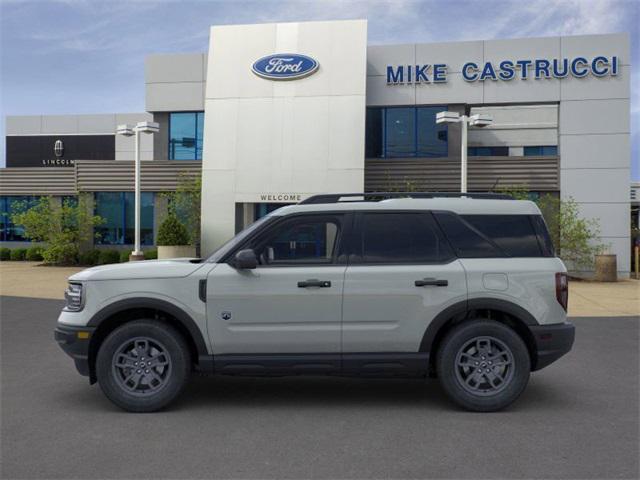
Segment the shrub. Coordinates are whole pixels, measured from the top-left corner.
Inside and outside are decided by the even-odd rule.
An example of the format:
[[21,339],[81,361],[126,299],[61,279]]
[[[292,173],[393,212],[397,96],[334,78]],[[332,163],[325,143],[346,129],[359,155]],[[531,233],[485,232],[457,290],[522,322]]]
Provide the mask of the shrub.
[[25,236],[31,240],[47,242],[42,252],[43,259],[46,263],[55,264],[68,264],[78,262],[80,244],[94,236],[93,228],[104,222],[102,218],[92,214],[90,206],[85,195],[81,195],[76,199],[65,199],[60,205],[50,197],[42,197],[35,205],[30,206],[28,202],[20,202],[14,206],[11,217],[12,222],[23,227]]
[[120,259],[120,253],[116,250],[103,250],[99,252],[98,263],[100,265],[119,263]]
[[25,260],[27,249],[25,248],[16,248],[12,250],[11,249],[10,258],[13,261],[21,261]]
[[68,244],[56,244],[50,245],[42,252],[44,262],[48,264],[64,265],[78,264],[79,251],[77,245],[72,243]]
[[10,260],[11,252],[12,251],[8,248],[5,247],[1,248],[0,249],[0,261],[5,261]]
[[122,250],[124,251],[120,251],[119,255],[119,259],[120,263],[125,263],[129,261],[130,251],[126,250]]
[[144,256],[145,260],[154,260],[158,258],[158,255],[157,250],[149,250],[144,252]]
[[100,253],[100,250],[93,250],[85,251],[79,255],[79,263],[83,265],[92,266],[97,265]]
[[175,214],[170,213],[161,224],[158,231],[158,245],[166,246],[189,245],[189,236],[186,227],[180,222]]
[[29,248],[28,248],[26,252],[26,256],[25,257],[27,261],[41,261],[43,260],[42,251],[42,247],[37,246],[33,246]]

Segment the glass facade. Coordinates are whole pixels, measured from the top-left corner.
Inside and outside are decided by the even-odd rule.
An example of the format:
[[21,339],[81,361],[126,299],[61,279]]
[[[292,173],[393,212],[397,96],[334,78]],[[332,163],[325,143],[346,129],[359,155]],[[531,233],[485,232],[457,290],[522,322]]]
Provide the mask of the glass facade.
[[557,146],[524,146],[524,156],[558,156],[558,150]]
[[367,108],[366,117],[366,128],[365,149],[367,158],[381,158],[408,157],[429,158],[448,157],[447,124],[436,124],[435,119],[437,113],[448,108],[444,106],[430,106],[428,107],[373,107]]
[[168,156],[170,160],[202,160],[204,112],[175,112],[169,114],[169,137]]
[[481,147],[468,147],[468,156],[509,156],[509,147],[504,146],[490,147]]
[[[94,229],[100,236],[94,241],[98,244],[111,245],[125,245],[134,243],[134,223],[135,219],[134,206],[134,192],[96,192],[95,197],[95,214],[101,216],[106,222]],[[141,192],[141,245],[153,245],[154,194],[150,192]]]
[[0,241],[5,242],[13,241],[18,242],[30,241],[24,235],[24,230],[21,226],[13,224],[11,220],[11,215],[15,213],[17,209],[22,209],[23,207],[27,209],[35,205],[38,201],[38,197],[32,196],[2,196],[0,199]]

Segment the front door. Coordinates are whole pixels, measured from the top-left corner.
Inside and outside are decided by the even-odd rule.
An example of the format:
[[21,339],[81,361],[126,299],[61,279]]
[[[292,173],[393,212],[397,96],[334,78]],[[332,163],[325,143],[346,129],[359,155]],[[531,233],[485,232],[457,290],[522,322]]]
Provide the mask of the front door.
[[343,305],[343,352],[346,356],[355,353],[418,353],[423,335],[432,319],[444,309],[467,298],[466,278],[464,269],[440,231],[432,215],[428,212],[383,212],[377,213],[363,213],[357,216],[356,229],[358,233],[357,250],[351,258],[345,277],[345,287]]
[[207,305],[208,331],[215,355],[228,354],[258,355],[289,354],[336,354],[338,368],[340,350],[343,282],[346,266],[339,262],[344,215],[308,214],[284,218],[240,248],[253,248],[259,260],[258,268],[248,270],[238,270],[225,263],[218,264],[209,274],[207,282]]

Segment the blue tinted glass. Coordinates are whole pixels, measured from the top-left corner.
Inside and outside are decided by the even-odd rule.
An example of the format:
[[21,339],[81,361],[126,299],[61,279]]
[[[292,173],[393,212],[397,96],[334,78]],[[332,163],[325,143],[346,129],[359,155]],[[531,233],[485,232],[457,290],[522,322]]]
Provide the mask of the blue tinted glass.
[[204,112],[180,112],[170,114],[169,123],[169,160],[194,160],[202,158],[202,152]]
[[417,110],[417,149],[416,156],[432,158],[437,157],[448,157],[448,152],[447,129],[447,124],[436,124],[436,113],[447,109],[443,107],[419,107]]
[[524,148],[524,156],[557,156],[557,146],[528,146]]
[[31,241],[24,236],[24,227],[14,224],[11,219],[11,215],[30,208],[36,205],[38,201],[38,197],[28,196],[6,196],[0,198],[0,241],[21,241],[26,242]]
[[540,156],[542,152],[542,151],[541,147],[537,146],[525,146],[523,150],[524,152],[524,156]]
[[102,244],[115,245],[124,243],[124,213],[122,207],[122,192],[97,192],[95,195],[95,214],[101,217],[105,221],[99,226],[95,228],[96,232],[99,236],[95,243]]
[[406,157],[415,156],[416,129],[415,120],[415,108],[390,108],[386,110],[385,134],[386,154],[387,157]]
[[196,139],[196,159],[202,159],[203,142],[204,122],[204,112],[197,112],[197,116]]
[[[134,244],[134,224],[135,220],[134,201],[134,192],[97,192],[95,196],[95,214],[101,216],[106,222],[96,228],[96,233],[100,233],[100,238],[96,239],[96,243],[113,245]],[[141,244],[146,245],[153,245],[154,194],[150,192],[141,192]]]

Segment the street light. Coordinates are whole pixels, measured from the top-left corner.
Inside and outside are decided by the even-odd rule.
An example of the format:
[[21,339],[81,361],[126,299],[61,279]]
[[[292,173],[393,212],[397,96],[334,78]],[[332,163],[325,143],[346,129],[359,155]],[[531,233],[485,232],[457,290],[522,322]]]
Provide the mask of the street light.
[[484,114],[475,114],[470,116],[457,114],[457,112],[443,111],[436,114],[436,124],[447,123],[462,123],[461,146],[461,193],[467,193],[467,126],[470,125],[478,127],[484,127],[490,125],[492,122],[492,117]]
[[133,127],[129,125],[125,124],[117,126],[116,133],[126,137],[135,136],[135,198],[134,202],[135,222],[134,228],[135,230],[135,242],[134,249],[129,258],[130,261],[143,260],[144,256],[140,246],[140,144],[139,137],[140,133],[152,134],[159,132],[159,124],[155,122],[145,122],[139,122]]

